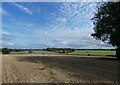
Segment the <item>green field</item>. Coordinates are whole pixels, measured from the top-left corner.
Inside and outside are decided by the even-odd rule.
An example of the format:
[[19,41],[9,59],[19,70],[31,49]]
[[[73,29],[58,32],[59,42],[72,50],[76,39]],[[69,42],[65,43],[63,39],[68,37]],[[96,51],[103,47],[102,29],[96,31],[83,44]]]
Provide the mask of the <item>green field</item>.
[[[45,51],[39,50],[41,51],[33,51],[32,54],[61,54],[56,52],[50,51]],[[19,52],[11,52],[11,54],[28,54],[28,51],[21,51]]]
[[44,51],[40,50],[42,51],[33,51],[33,54],[61,54],[53,51]]
[[90,55],[95,56],[93,55],[98,56],[115,56],[115,53],[117,52],[110,50],[76,50],[73,52],[67,54],[74,55]]
[[27,54],[29,52],[27,51],[26,51],[14,52],[13,51],[9,54]]
[[[52,51],[44,51],[41,50],[37,51],[33,51],[32,55],[33,54],[59,54],[72,55],[78,55],[87,56],[85,55],[94,56],[115,56],[115,54],[116,52],[112,50],[75,50],[74,52],[66,53],[60,53]],[[11,54],[28,54],[28,51],[21,51],[19,52],[11,52]]]

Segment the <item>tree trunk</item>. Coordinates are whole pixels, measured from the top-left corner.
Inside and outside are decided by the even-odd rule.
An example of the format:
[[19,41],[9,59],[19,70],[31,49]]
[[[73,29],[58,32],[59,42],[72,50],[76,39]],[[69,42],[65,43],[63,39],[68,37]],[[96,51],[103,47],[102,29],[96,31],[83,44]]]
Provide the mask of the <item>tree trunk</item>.
[[116,55],[117,59],[119,59],[120,61],[120,47],[117,47],[116,50]]

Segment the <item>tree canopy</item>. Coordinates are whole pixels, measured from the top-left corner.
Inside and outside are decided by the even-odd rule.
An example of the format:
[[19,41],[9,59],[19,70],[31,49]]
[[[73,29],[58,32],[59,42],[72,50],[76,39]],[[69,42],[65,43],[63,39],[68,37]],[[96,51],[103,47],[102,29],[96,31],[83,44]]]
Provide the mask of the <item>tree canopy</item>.
[[107,2],[102,4],[98,7],[98,9],[96,13],[95,13],[93,18],[92,18],[94,26],[93,31],[94,29],[94,33],[93,33],[90,35],[97,39],[104,41],[106,41],[110,44],[112,44],[112,46],[116,47],[116,55],[119,60],[120,58],[120,2]]
[[94,26],[94,33],[93,33],[90,35],[97,39],[104,41],[106,41],[110,44],[111,44],[116,47],[120,47],[120,2],[109,2],[101,4],[98,8],[97,13],[95,13],[93,18],[92,18]]

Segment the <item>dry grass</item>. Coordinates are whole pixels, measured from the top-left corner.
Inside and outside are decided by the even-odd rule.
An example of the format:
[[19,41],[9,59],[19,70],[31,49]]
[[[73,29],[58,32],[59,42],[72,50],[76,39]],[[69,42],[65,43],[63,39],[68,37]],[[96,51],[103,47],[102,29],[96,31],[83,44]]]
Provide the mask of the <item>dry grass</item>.
[[17,55],[3,55],[3,83],[109,83],[116,82],[118,77],[118,68],[117,70],[118,61],[114,59],[110,58],[96,58],[94,57],[90,58],[86,56],[85,58],[83,57],[77,56],[59,55],[51,55],[51,56],[46,54],[42,55],[36,54],[21,54]]

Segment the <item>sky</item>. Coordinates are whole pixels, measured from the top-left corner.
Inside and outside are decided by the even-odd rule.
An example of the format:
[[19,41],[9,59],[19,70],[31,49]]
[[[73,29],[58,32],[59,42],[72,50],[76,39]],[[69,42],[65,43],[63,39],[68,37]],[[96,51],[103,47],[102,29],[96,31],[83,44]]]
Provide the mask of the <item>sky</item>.
[[91,19],[96,11],[98,3],[88,2],[2,2],[2,6],[0,6],[0,15],[2,15],[2,39],[0,42],[1,45],[2,43],[2,47],[15,48],[20,48],[40,49],[49,47],[66,48],[88,49],[107,49],[112,48],[112,46],[106,43],[99,40],[95,40],[91,35],[92,32],[93,34],[93,28],[94,26],[91,20]]

